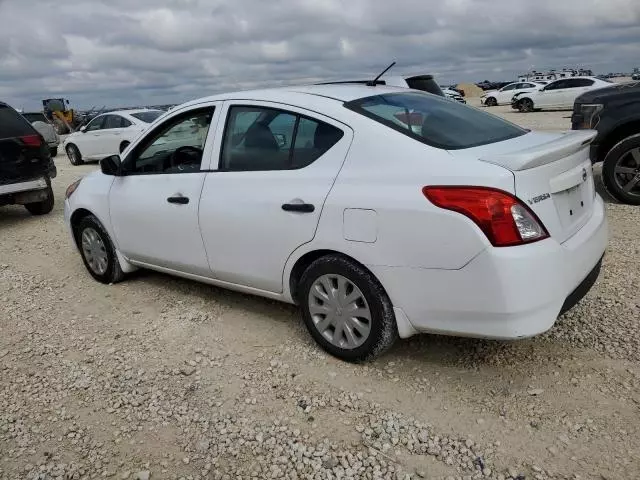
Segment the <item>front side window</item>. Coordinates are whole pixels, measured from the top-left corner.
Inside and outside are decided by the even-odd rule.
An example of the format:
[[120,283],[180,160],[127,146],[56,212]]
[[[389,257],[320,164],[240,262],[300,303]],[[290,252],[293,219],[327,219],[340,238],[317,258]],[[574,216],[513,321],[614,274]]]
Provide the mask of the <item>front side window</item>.
[[286,170],[302,168],[312,163],[342,138],[343,134],[342,130],[325,123],[305,117],[292,112],[264,107],[239,106],[230,108],[225,130],[220,165],[220,169],[227,171],[253,171]]
[[421,142],[441,149],[461,149],[498,142],[524,135],[527,130],[495,116],[465,105],[429,95],[411,92],[412,93],[391,93],[362,98],[345,104],[345,107],[370,118]]
[[124,161],[123,168],[126,173],[133,174],[159,174],[196,172],[200,170],[205,142],[214,110],[213,106],[184,113],[168,120],[153,130],[144,141],[139,144]]
[[102,129],[106,118],[106,116],[99,116],[90,121],[90,122],[85,130],[86,131],[94,131]]
[[594,83],[594,81],[590,79],[572,79],[566,81],[569,83],[568,88],[574,88],[592,86]]
[[517,84],[511,84],[506,86],[500,91],[508,91],[512,90],[516,88]]

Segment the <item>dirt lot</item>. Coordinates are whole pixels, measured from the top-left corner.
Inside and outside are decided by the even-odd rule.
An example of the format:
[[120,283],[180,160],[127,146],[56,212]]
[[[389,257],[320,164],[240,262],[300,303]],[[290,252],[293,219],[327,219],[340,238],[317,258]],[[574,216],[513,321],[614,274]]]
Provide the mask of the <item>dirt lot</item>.
[[[0,208],[0,479],[130,478],[239,479],[291,478],[576,479],[640,479],[640,209],[607,202],[612,237],[600,280],[582,303],[559,320],[551,331],[535,339],[507,343],[424,335],[399,342],[392,351],[372,364],[356,366],[340,362],[319,351],[304,330],[296,308],[154,273],[142,272],[115,286],[103,286],[89,278],[64,228],[61,200],[51,215],[36,219],[17,207]],[[528,127],[568,129],[567,112],[520,114],[500,106],[492,110]],[[67,184],[96,168],[96,164],[74,168],[60,155],[54,193],[62,200]]]

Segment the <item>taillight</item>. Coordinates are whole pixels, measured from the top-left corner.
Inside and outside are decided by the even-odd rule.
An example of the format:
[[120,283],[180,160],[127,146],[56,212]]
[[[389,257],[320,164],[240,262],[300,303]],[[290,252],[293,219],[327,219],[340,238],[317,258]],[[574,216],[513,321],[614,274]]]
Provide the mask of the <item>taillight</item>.
[[40,135],[25,135],[27,136],[23,136],[19,137],[23,144],[29,146],[37,147],[41,145],[41,139]]
[[471,186],[425,186],[422,191],[426,198],[438,207],[460,213],[471,219],[483,232],[494,246],[498,247],[519,245],[529,243],[548,238],[549,234],[537,217],[528,207],[514,196],[506,192],[494,188]]

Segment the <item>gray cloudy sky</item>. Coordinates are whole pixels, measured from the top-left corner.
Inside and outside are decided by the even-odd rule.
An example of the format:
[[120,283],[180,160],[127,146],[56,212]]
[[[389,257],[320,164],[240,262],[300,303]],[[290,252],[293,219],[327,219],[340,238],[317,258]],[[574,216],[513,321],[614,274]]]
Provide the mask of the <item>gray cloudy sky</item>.
[[628,71],[640,64],[640,0],[159,0],[0,0],[0,98],[17,107],[38,108],[40,99],[50,96],[66,96],[75,107],[110,106],[179,102],[221,91],[340,78],[370,76],[396,59],[395,73],[434,73],[442,83],[508,79],[528,69],[570,66],[589,66],[597,72]]

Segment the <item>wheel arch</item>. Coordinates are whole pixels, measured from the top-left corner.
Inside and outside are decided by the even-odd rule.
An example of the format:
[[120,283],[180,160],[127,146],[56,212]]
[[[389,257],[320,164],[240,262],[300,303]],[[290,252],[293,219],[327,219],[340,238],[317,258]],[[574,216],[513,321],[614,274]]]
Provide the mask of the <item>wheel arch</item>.
[[331,255],[337,255],[342,257],[357,264],[361,267],[366,270],[377,280],[388,295],[388,293],[376,275],[362,262],[350,255],[331,248],[317,248],[305,252],[301,254],[294,260],[290,259],[289,265],[293,265],[285,271],[285,284],[289,291],[283,292],[288,295],[294,303],[298,304],[297,297],[297,288],[304,272],[315,260],[324,256]]
[[604,139],[597,148],[595,162],[602,162],[610,150],[621,141],[630,136],[640,133],[640,119],[635,119],[633,120],[627,121],[618,125],[606,135]]
[[70,223],[71,228],[76,246],[79,248],[78,235],[77,228],[81,221],[88,216],[92,215],[95,216],[94,213],[84,208],[78,208],[71,214],[69,223]]
[[396,325],[400,338],[407,338],[418,333],[413,326],[403,310],[394,305],[389,293],[376,274],[362,262],[352,256],[335,249],[329,248],[317,248],[305,252],[301,254],[294,260],[290,259],[288,265],[293,265],[285,269],[285,289],[284,294],[285,298],[290,297],[293,303],[298,304],[297,293],[297,288],[304,272],[315,260],[327,255],[336,255],[341,256],[355,263],[368,272],[375,278],[391,302],[395,317]]

